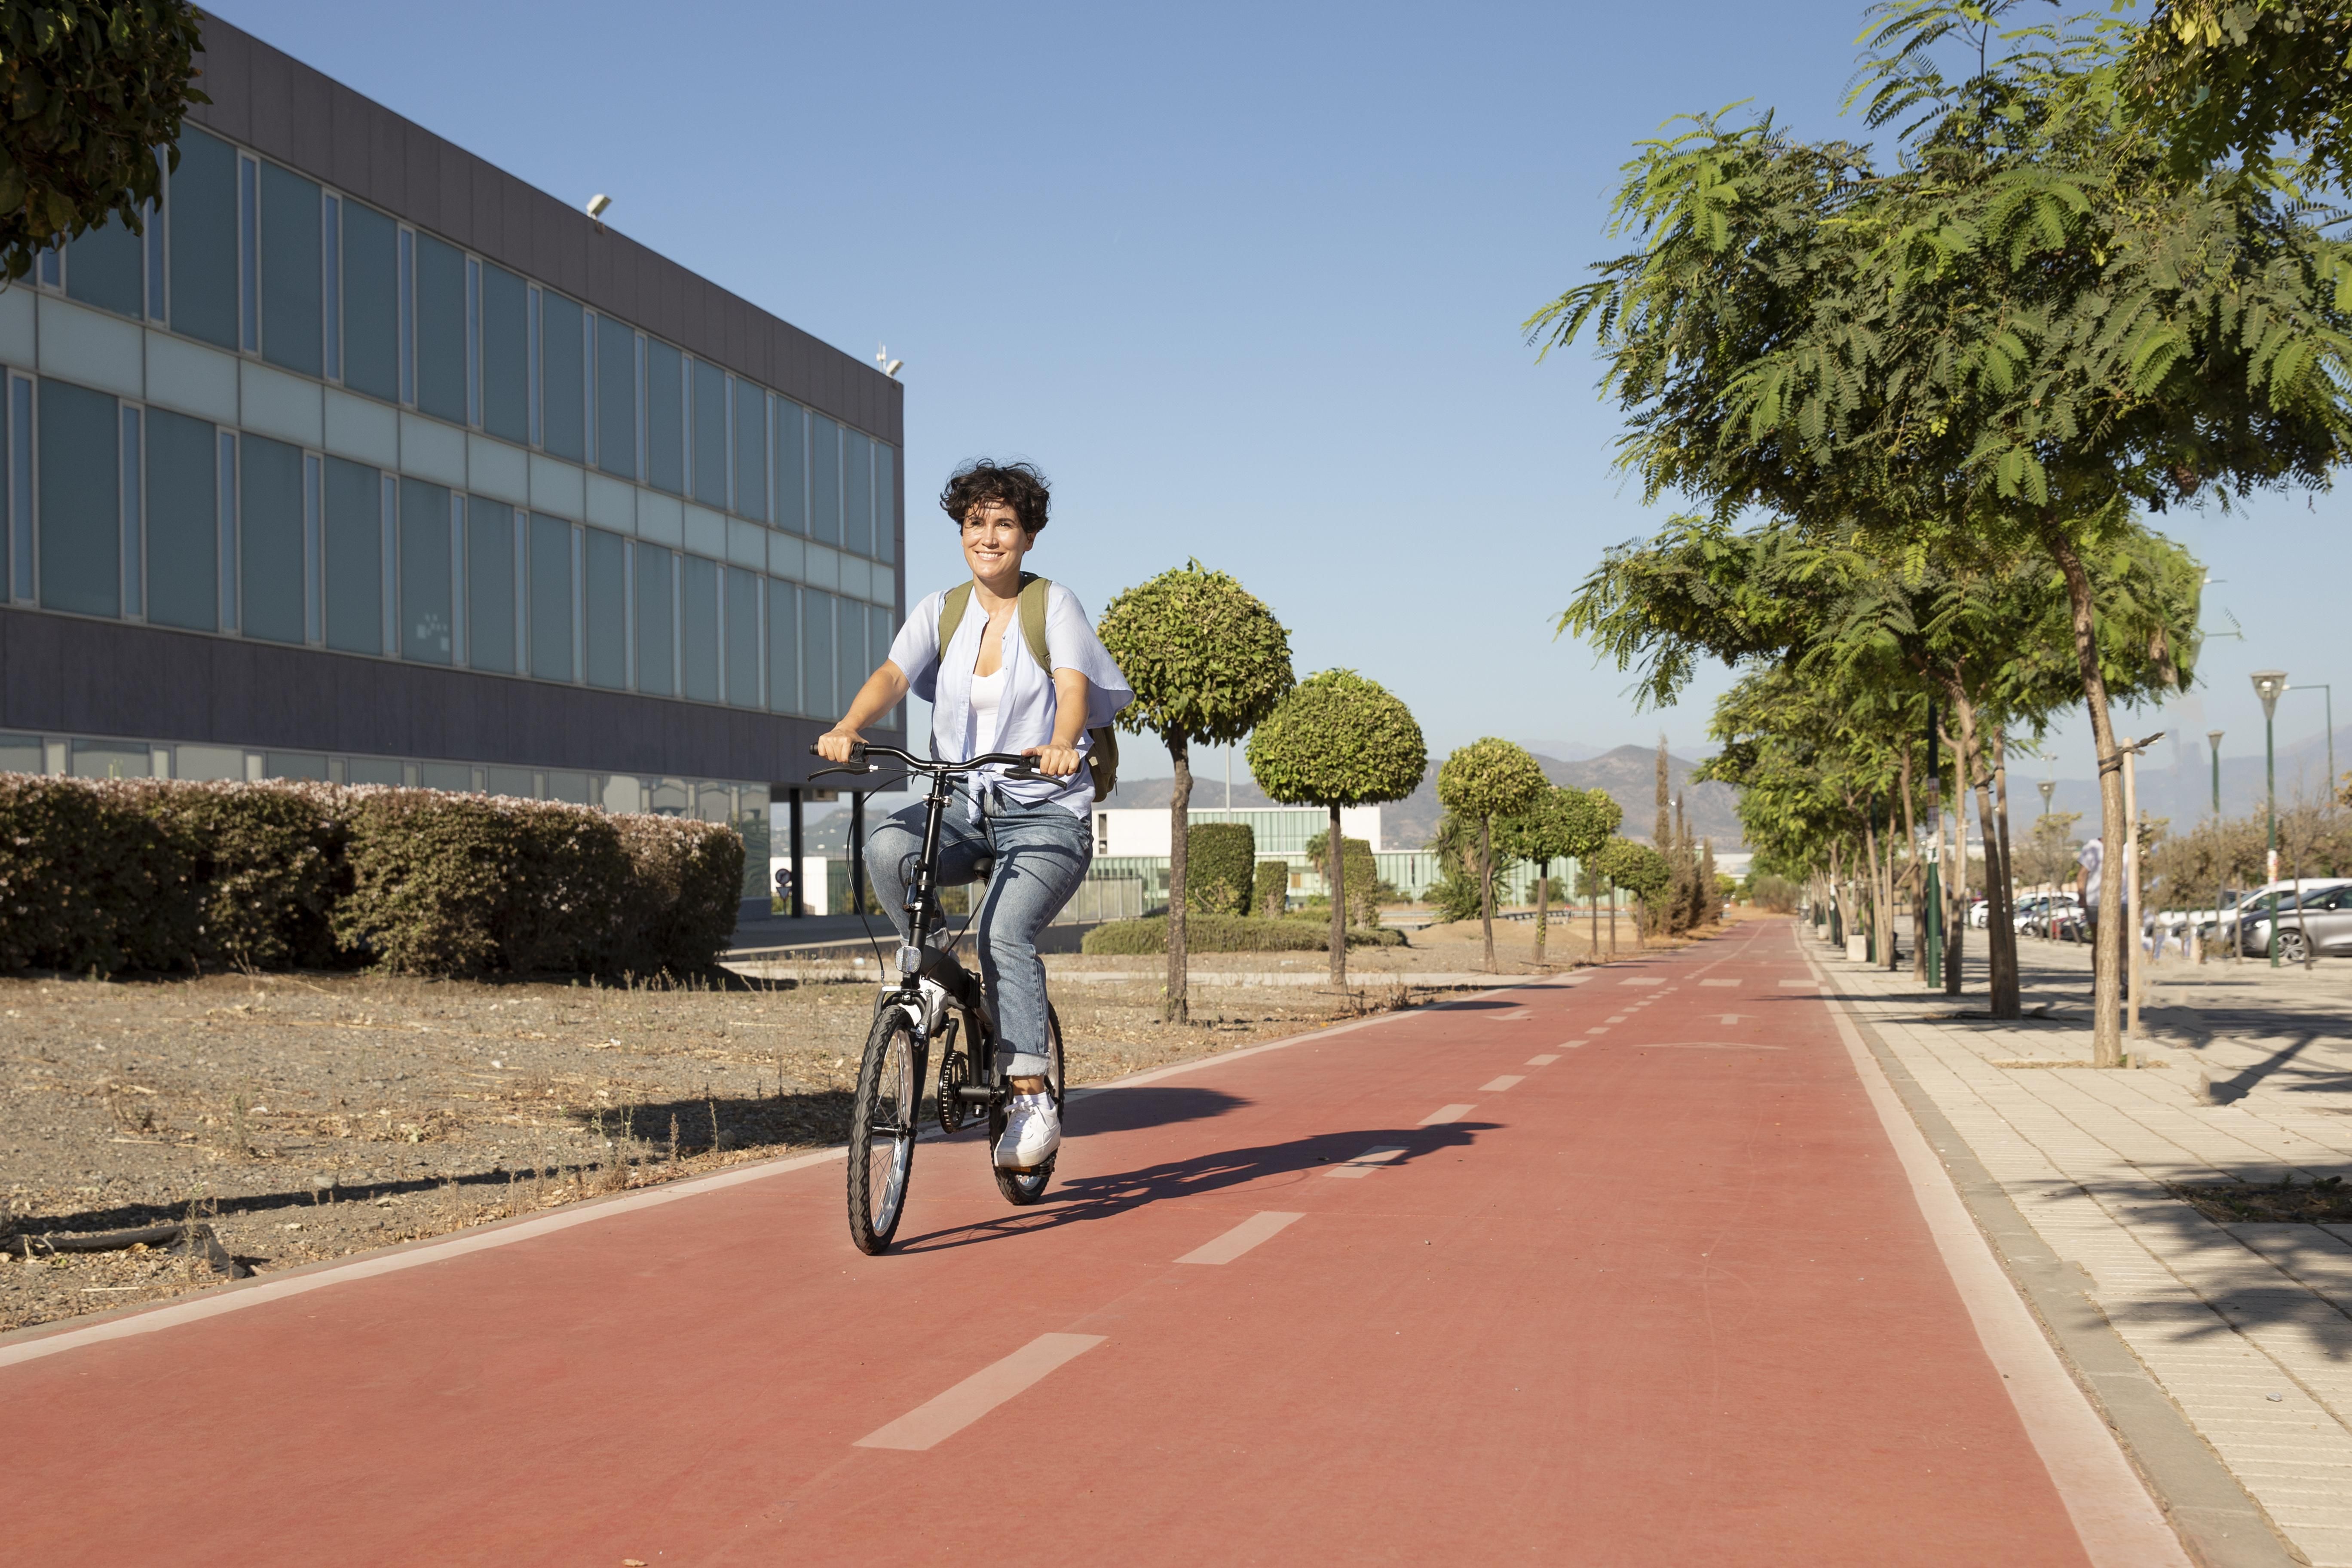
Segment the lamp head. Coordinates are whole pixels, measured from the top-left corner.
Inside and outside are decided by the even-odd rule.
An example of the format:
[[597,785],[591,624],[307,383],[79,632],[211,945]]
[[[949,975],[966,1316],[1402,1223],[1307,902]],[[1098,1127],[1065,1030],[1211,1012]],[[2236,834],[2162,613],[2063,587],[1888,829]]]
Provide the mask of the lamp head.
[[2208,732],[2209,742],[2217,750],[2220,742],[2225,732],[2218,729]]
[[2045,814],[2054,790],[2054,781],[2046,780],[2038,782],[2037,786],[2044,801]]
[[592,197],[585,205],[585,214],[593,219],[601,219],[602,215],[612,204],[612,198],[607,195],[600,193]]
[[2251,679],[2264,710],[2266,720],[2273,715],[2276,700],[2288,688],[2286,672],[2273,669],[2252,672]]

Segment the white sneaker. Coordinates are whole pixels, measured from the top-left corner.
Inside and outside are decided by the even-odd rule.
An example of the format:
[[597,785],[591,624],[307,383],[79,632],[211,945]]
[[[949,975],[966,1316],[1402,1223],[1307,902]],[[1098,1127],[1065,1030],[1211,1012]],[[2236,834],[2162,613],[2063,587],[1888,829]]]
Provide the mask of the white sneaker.
[[994,1163],[1000,1168],[1015,1171],[1033,1171],[1052,1158],[1057,1151],[1061,1137],[1058,1117],[1049,1093],[1014,1095],[1010,1101],[1006,1129],[994,1148]]

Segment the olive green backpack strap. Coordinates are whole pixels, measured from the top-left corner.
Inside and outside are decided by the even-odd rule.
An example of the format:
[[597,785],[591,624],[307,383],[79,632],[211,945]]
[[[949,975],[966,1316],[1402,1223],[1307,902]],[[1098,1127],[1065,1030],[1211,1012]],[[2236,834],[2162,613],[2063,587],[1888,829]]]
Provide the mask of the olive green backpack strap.
[[947,647],[954,636],[969,606],[972,593],[972,583],[967,582],[948,590],[942,599],[938,620],[938,652],[943,656]]

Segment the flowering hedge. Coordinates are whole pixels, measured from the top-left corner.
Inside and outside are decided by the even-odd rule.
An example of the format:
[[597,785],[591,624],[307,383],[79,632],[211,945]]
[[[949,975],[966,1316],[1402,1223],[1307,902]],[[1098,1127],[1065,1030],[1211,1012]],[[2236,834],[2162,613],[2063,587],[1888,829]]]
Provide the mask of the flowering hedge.
[[85,780],[0,773],[0,968],[105,972],[374,964],[405,973],[690,972],[709,967],[732,931],[744,850],[740,837],[724,826],[656,816],[610,815],[586,806],[372,786]]

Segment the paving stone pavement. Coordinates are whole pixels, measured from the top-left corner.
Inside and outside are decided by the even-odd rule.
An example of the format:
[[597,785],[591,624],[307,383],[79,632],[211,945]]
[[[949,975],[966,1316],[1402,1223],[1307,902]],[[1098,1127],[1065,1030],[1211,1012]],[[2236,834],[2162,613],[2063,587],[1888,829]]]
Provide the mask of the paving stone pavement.
[[2084,1061],[2091,1055],[2088,964],[2080,949],[2021,941],[2024,1004],[2045,1016],[2001,1023],[1984,1016],[1983,973],[1974,963],[1961,999],[1919,990],[1907,967],[1890,974],[1813,949],[1840,992],[1910,1071],[2046,1243],[2086,1276],[2086,1294],[2294,1548],[2321,1568],[2352,1568],[2352,1226],[2213,1223],[2171,1192],[2171,1184],[2352,1175],[2352,963],[2273,972],[2265,963],[2153,964],[2145,974],[2142,1037],[2131,1048],[2159,1066],[2123,1071],[2018,1064]]

